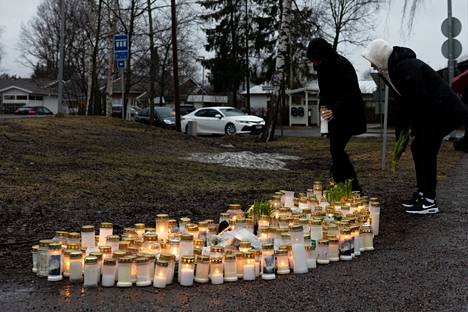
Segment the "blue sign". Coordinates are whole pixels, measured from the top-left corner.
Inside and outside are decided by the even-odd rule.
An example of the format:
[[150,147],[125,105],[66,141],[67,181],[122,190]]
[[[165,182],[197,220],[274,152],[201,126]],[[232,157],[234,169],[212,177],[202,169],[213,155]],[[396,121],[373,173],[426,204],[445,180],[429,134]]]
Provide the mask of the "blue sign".
[[116,60],[124,60],[128,59],[128,35],[124,34],[119,34],[114,36],[114,56]]
[[126,61],[124,60],[118,60],[116,61],[117,67],[120,71],[120,69],[125,69],[126,67]]

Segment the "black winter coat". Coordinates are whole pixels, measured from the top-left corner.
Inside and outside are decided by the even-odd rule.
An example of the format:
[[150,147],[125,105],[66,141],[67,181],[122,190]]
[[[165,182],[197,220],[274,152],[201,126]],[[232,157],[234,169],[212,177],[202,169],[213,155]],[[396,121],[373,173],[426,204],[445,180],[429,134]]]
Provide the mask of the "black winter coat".
[[457,95],[453,92],[447,83],[440,75],[424,62],[416,58],[416,54],[410,49],[402,47],[394,47],[388,63],[389,75],[392,82],[400,95],[398,105],[402,106],[398,110],[397,118],[400,122],[404,121],[411,130],[414,135],[423,132],[429,132],[444,136],[462,124],[468,112],[464,105]]
[[367,128],[364,103],[358,82],[356,72],[353,66],[347,59],[333,51],[316,69],[318,74],[320,106],[326,106],[333,111],[333,118],[329,123],[329,127],[330,131],[353,135],[365,133]]

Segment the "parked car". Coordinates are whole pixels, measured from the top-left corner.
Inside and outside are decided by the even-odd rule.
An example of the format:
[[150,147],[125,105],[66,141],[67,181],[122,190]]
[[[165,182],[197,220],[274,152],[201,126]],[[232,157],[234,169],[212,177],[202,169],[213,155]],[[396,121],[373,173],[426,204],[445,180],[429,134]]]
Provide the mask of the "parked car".
[[[112,104],[112,116],[115,117],[122,117],[122,105],[120,104]],[[127,108],[127,109],[130,114],[130,118],[134,118],[140,110],[140,108],[136,106],[130,105]]]
[[24,107],[19,107],[15,112],[16,115],[53,115],[53,112],[46,107],[44,106],[22,106]]
[[[168,107],[154,107],[154,121],[156,126],[165,128],[170,129],[175,129],[176,127],[174,110]],[[145,108],[136,114],[135,121],[147,124],[149,124],[150,118],[150,108]]]
[[182,129],[187,133],[189,121],[197,121],[197,133],[202,134],[224,134],[228,135],[243,134],[253,134],[260,133],[263,129],[265,125],[265,120],[259,117],[247,114],[233,107],[207,107],[198,109],[191,113],[182,117],[181,122]]
[[181,116],[187,115],[188,114],[196,110],[195,106],[191,104],[181,104],[180,108],[180,112]]

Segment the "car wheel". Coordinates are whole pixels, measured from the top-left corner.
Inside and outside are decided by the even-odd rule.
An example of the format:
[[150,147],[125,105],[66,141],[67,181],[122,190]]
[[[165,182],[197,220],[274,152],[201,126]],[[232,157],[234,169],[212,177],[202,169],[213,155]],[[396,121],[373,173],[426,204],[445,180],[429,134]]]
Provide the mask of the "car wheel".
[[232,136],[236,134],[236,128],[234,124],[230,123],[228,123],[225,127],[225,134],[229,136]]

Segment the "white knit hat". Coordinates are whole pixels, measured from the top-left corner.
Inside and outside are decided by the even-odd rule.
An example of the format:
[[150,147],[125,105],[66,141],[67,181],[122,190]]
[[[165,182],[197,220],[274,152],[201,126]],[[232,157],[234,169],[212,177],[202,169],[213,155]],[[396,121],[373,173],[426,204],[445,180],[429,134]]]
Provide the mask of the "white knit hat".
[[363,57],[377,67],[379,71],[386,71],[388,68],[388,61],[390,56],[393,51],[393,47],[386,41],[382,39],[376,39],[370,43],[362,54]]

